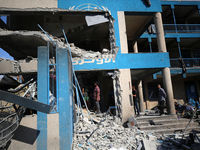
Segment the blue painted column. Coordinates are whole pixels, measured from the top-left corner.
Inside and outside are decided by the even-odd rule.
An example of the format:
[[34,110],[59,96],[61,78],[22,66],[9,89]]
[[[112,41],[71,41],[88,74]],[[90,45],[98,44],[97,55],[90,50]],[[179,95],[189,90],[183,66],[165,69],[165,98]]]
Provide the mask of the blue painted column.
[[72,98],[70,90],[70,83],[71,78],[70,76],[72,73],[69,61],[70,61],[67,49],[63,49],[59,48],[58,50],[57,48],[57,65],[58,75],[57,79],[58,83],[58,95],[59,115],[59,128],[60,146],[60,150],[71,150],[72,144],[73,132],[72,111]]
[[[48,97],[48,60],[48,51],[47,47],[38,47],[38,67],[37,82],[38,100],[40,102],[46,103],[47,105]],[[47,150],[47,114],[39,112],[37,112],[37,129],[39,132],[39,134],[37,140],[37,150]]]

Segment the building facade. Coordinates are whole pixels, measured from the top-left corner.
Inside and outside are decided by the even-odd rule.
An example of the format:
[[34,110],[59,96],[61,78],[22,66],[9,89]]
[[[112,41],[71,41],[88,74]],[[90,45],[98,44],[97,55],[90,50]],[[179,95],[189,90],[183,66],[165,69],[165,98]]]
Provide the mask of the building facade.
[[[27,61],[18,63],[21,68],[17,70],[12,68],[12,64],[8,70],[2,69],[1,74],[30,74],[37,73],[38,77],[38,100],[44,103],[49,103],[48,93],[49,89],[49,78],[55,75],[58,83],[56,87],[56,93],[58,90],[58,106],[55,113],[48,115],[38,112],[37,119],[30,125],[41,133],[37,136],[37,143],[31,146],[29,144],[29,149],[71,149],[71,144],[73,127],[72,122],[72,97],[69,91],[72,91],[71,86],[73,80],[69,73],[71,59],[65,50],[72,51],[72,63],[78,80],[81,87],[85,87],[93,86],[94,82],[98,81],[101,89],[101,111],[106,111],[110,106],[117,105],[116,114],[116,121],[121,124],[134,114],[134,110],[132,94],[132,85],[137,85],[139,96],[140,111],[144,112],[146,109],[150,109],[158,104],[158,93],[157,84],[161,84],[164,88],[167,94],[167,108],[168,114],[175,115],[174,102],[177,101],[183,104],[190,98],[198,98],[200,94],[200,75],[199,62],[200,58],[199,43],[200,32],[199,17],[200,1],[180,1],[138,0],[140,1],[128,0],[119,1],[113,0],[78,0],[74,1],[60,0],[53,0],[49,1],[45,0],[32,1],[14,0],[0,0],[0,14],[7,17],[6,23],[1,20],[0,43],[0,47],[9,53],[16,61],[21,60],[26,60],[27,56],[38,58],[37,63],[33,63],[34,69],[23,71],[23,67],[27,65]],[[47,45],[48,41],[57,43],[56,51],[58,58],[55,63],[50,63],[54,56],[50,52],[51,46]],[[113,91],[114,95],[114,99],[110,99],[109,94]],[[69,45],[66,43],[63,31],[65,32]],[[56,68],[54,74],[51,73],[52,66]],[[70,84],[65,88],[69,90],[63,90],[67,81]],[[16,140],[11,147],[16,144],[20,145]],[[51,130],[56,130],[56,133],[52,133]],[[0,65],[3,66],[4,61]],[[66,70],[62,69],[66,66]]]
[[[167,50],[169,54],[171,67],[170,68],[174,97],[175,101],[179,102],[180,104],[184,104],[188,102],[190,98],[195,99],[193,98],[199,99],[200,90],[199,87],[199,41],[199,23],[198,25],[199,17],[199,1],[161,1],[162,9],[162,16],[165,38]],[[139,38],[138,43],[140,52],[154,52],[158,49],[157,45],[155,29],[153,22],[144,34]],[[151,79],[145,79],[145,86],[148,90],[146,90],[146,99],[150,101],[153,104],[155,100],[158,96],[155,89],[156,84],[160,83],[161,78],[161,72],[158,72],[153,75]],[[151,108],[157,104],[153,105],[150,104],[146,107]],[[146,43],[147,45],[143,44]],[[129,50],[133,51],[132,49]]]

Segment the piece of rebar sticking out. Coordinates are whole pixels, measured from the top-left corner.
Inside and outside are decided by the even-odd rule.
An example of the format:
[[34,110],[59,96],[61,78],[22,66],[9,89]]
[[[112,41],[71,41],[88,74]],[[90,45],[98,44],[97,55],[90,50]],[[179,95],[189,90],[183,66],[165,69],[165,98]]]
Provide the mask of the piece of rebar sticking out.
[[110,113],[110,110],[113,109],[117,109],[117,106],[110,106],[106,113],[105,117],[106,118],[98,123],[99,124],[100,124],[106,120],[107,118],[108,113]]

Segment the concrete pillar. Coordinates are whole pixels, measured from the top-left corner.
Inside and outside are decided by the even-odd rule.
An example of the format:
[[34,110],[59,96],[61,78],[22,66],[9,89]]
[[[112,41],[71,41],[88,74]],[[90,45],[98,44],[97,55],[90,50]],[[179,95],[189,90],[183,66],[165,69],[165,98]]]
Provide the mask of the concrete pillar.
[[121,91],[122,107],[121,105],[122,111],[122,122],[128,121],[126,120],[133,115],[134,115],[134,111],[132,93],[131,76],[131,74],[130,69],[119,69],[120,73],[119,81],[120,83]]
[[134,52],[134,53],[138,53],[138,51],[137,40],[134,44],[133,48]]
[[[173,114],[171,115],[175,114],[174,99],[172,85],[171,79],[170,68],[167,67],[167,68],[162,69],[163,82],[165,91],[166,91],[167,97],[167,106],[168,114]],[[165,40],[163,26],[161,14],[162,13],[158,12],[155,14],[154,21],[156,29],[156,33],[158,46],[159,52],[167,52]]]
[[163,70],[162,68],[163,83],[165,91],[166,89],[167,99],[167,106],[168,114],[173,114],[171,115],[175,114],[174,99],[172,84],[171,79],[170,68],[164,68]]
[[144,82],[144,89],[145,93],[146,105],[146,109],[150,109],[149,102],[149,98],[148,89],[147,82]]
[[139,101],[140,112],[144,112],[145,110],[144,105],[143,92],[142,81],[141,79],[138,85],[138,89]]
[[[132,89],[131,78],[131,74],[130,69],[119,69],[120,73],[119,82],[121,90],[121,94],[122,104],[121,109],[122,107],[122,122],[123,122],[127,121],[127,117],[128,118],[133,115],[134,115],[133,103],[132,98]],[[119,27],[120,43],[121,53],[128,53],[127,35],[126,32],[125,15],[123,11],[118,11],[118,17]]]
[[119,28],[120,42],[121,53],[126,53],[127,55],[128,51],[128,45],[127,40],[128,42],[127,37],[126,30],[125,15],[123,11],[118,11],[118,16]]
[[[138,86],[138,90],[139,100],[139,104],[140,112],[144,112],[145,108],[144,110],[144,106],[143,91],[142,84],[142,80],[140,80]],[[137,40],[134,44],[133,48],[134,52],[134,53],[138,53],[138,51]]]
[[157,40],[158,48],[159,52],[167,52],[165,39],[164,34],[162,19],[161,13],[159,12],[158,11],[155,15],[154,20],[156,31]]

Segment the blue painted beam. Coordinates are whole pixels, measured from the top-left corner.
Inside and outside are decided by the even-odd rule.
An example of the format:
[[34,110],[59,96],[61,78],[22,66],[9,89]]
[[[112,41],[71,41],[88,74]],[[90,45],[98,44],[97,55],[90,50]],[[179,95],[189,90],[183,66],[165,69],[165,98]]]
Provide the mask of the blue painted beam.
[[139,53],[135,54],[131,53],[133,54],[118,54],[115,60],[115,61],[111,59],[94,59],[80,60],[73,63],[76,71],[79,70],[101,70],[120,69],[144,69],[157,68],[161,68],[170,67],[169,54],[167,53]]
[[72,144],[73,133],[72,122],[72,98],[71,94],[70,85],[71,81],[69,79],[71,73],[72,76],[72,70],[70,70],[70,65],[69,67],[68,61],[70,60],[68,56],[68,50],[66,49],[59,49],[61,48],[57,49],[57,58],[58,82],[58,89],[57,87],[58,92],[58,96],[59,114],[59,134],[60,142],[59,140],[60,148],[58,149],[63,150],[71,150]]
[[[38,65],[37,82],[38,100],[39,102],[46,103],[47,105],[48,99],[48,77],[48,51],[47,47],[38,47]],[[37,150],[47,150],[47,114],[39,112],[37,112],[37,130],[40,132],[37,139]]]
[[192,1],[161,1],[161,5],[200,5],[200,1],[194,1],[190,0]]
[[[165,33],[165,38],[200,38],[200,34],[198,33]],[[156,34],[151,34],[145,33],[141,35],[140,38],[156,38]]]
[[[74,6],[75,10],[78,6],[80,10],[81,7],[82,9],[83,4],[89,4],[91,5],[84,5],[86,6],[85,8],[87,9],[88,7],[87,6],[95,7],[95,5],[98,9],[98,6],[102,8],[102,6],[106,8],[113,13],[119,11],[124,11],[141,12],[161,12],[162,10],[161,5],[161,1],[159,0],[151,0],[151,5],[149,8],[143,1],[143,0],[136,1],[132,0],[80,0],[72,1],[62,0],[58,0],[58,8],[70,9],[68,8]],[[91,4],[94,4],[93,6]]]
[[[196,74],[194,73],[200,73],[200,69],[198,68],[187,68],[187,72],[183,74],[183,77],[186,77],[187,74],[194,74],[192,73]],[[171,75],[172,74],[182,74],[182,68],[170,68]],[[154,77],[158,75],[161,75],[163,73],[160,71],[156,73],[152,76]]]

